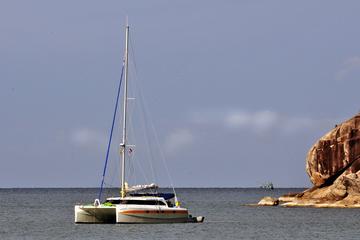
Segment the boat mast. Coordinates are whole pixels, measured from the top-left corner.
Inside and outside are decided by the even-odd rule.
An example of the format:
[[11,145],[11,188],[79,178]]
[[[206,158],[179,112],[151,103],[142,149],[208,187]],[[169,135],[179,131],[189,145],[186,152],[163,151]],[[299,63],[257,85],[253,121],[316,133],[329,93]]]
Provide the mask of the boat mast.
[[126,195],[125,182],[125,166],[126,146],[127,139],[126,136],[126,132],[127,112],[127,102],[128,98],[127,96],[128,68],[128,55],[129,35],[129,30],[128,19],[126,22],[126,31],[125,52],[125,68],[124,89],[123,110],[123,125],[122,138],[122,142],[120,146],[121,148],[122,161],[121,166],[122,164],[121,181],[121,197],[125,197]]

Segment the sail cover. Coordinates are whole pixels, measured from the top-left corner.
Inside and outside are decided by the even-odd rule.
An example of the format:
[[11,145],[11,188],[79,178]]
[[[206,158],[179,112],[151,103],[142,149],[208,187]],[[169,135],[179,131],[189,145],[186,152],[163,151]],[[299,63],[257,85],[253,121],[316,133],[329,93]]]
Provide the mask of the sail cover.
[[147,190],[153,189],[157,189],[159,187],[154,183],[150,183],[152,184],[137,185],[131,186],[127,186],[127,184],[125,185],[126,189],[126,192],[130,193],[133,192]]

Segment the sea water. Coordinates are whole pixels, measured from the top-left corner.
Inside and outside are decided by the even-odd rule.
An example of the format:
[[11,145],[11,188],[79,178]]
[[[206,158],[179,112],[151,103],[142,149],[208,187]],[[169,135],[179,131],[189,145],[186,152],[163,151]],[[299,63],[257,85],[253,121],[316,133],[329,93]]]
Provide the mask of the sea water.
[[[264,196],[279,196],[286,193],[299,191],[303,189],[277,189],[273,190],[237,188],[231,189],[211,188],[207,189],[201,188],[176,189],[183,206],[187,207],[193,216],[201,215],[206,217],[204,223],[160,224],[138,224],[134,225],[108,224],[74,224],[74,205],[78,203],[91,203],[98,194],[98,189],[0,189],[0,239],[130,239],[270,239],[360,239],[360,209],[326,209],[304,208],[262,207],[245,206],[246,204],[258,202]],[[118,195],[114,189],[106,190],[107,195]]]

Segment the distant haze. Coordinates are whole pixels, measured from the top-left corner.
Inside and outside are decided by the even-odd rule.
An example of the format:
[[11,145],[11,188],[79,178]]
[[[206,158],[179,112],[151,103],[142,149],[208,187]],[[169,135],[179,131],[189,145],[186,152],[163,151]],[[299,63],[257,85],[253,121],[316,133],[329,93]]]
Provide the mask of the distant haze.
[[[305,158],[308,150],[315,141],[338,123],[352,116],[360,110],[360,58],[360,1],[229,1],[87,1],[3,0],[0,4],[0,151],[1,155],[0,187],[97,187],[100,182],[124,48],[124,29],[126,14],[129,18],[137,72],[147,109],[150,113],[174,185],[181,187],[256,187],[271,180],[275,187],[304,187],[310,185],[305,169]],[[118,125],[107,181],[118,185],[118,167],[117,148],[120,139]],[[170,181],[160,161],[151,166],[156,173],[155,180],[163,186],[170,186]]]

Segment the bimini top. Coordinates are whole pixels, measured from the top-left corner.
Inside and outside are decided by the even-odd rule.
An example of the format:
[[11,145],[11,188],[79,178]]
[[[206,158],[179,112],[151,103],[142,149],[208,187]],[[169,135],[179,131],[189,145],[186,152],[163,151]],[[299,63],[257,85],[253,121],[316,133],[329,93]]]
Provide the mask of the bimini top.
[[124,204],[129,205],[127,204],[136,205],[162,205],[167,206],[166,200],[164,198],[155,196],[139,196],[135,197],[131,196],[127,196],[123,198],[119,197],[106,198],[108,199],[104,202],[104,205],[112,206],[113,205]]
[[171,193],[133,193],[129,194],[130,196],[137,197],[156,197],[165,198],[163,199],[167,200],[171,199],[175,197],[175,194]]
[[162,198],[165,200],[169,200],[175,197],[176,196],[172,193],[132,193],[127,196],[128,197],[123,198],[119,197],[110,197],[106,199],[109,200],[114,200],[127,199],[129,198],[141,200],[149,199],[153,199]]

